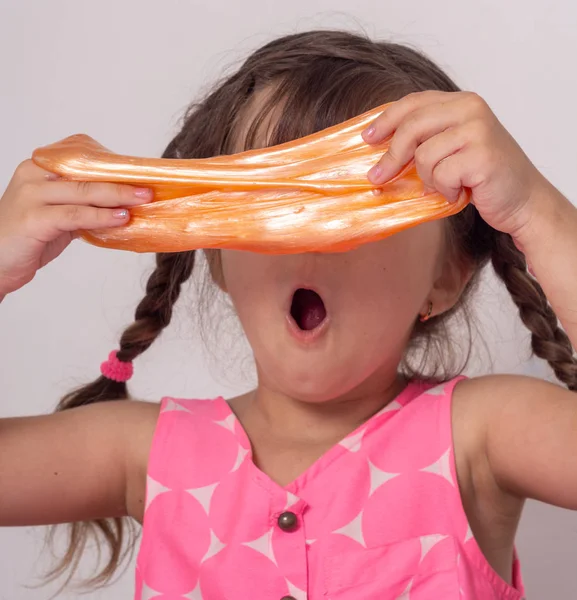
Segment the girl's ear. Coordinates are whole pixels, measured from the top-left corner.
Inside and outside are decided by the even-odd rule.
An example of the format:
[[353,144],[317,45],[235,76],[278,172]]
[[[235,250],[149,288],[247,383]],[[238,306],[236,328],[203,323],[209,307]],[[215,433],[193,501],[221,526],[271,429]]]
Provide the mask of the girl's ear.
[[454,307],[459,300],[474,273],[474,269],[472,265],[464,265],[456,260],[447,258],[442,264],[437,277],[422,309],[421,314],[426,315],[429,309],[429,302],[433,304],[432,312],[432,316],[438,316]]
[[212,280],[219,288],[223,292],[227,293],[227,289],[222,267],[222,256],[220,250],[210,249],[204,250]]

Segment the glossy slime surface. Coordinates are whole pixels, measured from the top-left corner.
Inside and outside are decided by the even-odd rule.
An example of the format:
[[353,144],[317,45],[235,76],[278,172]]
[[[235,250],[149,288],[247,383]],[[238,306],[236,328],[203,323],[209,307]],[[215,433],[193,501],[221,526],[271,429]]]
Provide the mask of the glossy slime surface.
[[367,172],[388,149],[388,141],[378,146],[368,146],[360,134],[389,105],[384,105],[343,123],[306,137],[277,146],[207,159],[174,159],[140,158],[118,155],[108,150],[87,135],[75,135],[35,151],[32,157],[36,164],[69,180],[125,183],[152,188],[155,193],[155,202],[131,209],[131,221],[125,226],[81,233],[85,240],[98,246],[140,252],[176,252],[202,248],[224,248],[269,253],[336,252],[350,250],[364,243],[375,241],[420,223],[449,216],[462,210],[469,201],[469,192],[464,189],[456,203],[450,203],[440,194],[426,192],[413,164],[407,165],[400,174],[383,185],[376,187],[367,180]]

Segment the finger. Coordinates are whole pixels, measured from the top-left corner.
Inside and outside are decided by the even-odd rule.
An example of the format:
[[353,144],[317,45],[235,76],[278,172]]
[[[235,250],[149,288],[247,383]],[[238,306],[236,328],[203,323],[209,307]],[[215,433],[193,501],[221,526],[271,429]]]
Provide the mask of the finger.
[[397,129],[398,125],[412,112],[418,109],[431,104],[446,101],[455,93],[435,91],[424,91],[410,94],[391,104],[362,134],[365,141],[370,144],[378,144],[382,142]]
[[48,183],[42,186],[38,196],[43,203],[51,205],[61,205],[65,204],[91,206],[109,208],[123,206],[134,206],[149,202],[153,199],[153,193],[151,189],[113,183],[91,182],[77,182],[60,180]]
[[437,163],[433,170],[432,176],[434,189],[446,198],[450,202],[456,202],[464,186],[462,177],[464,166],[466,159],[464,152],[457,152],[457,153],[443,159]]
[[31,182],[39,183],[47,180],[58,179],[58,176],[45,170],[34,163],[32,159],[28,159],[19,164],[15,170],[13,179],[16,183]]
[[468,118],[486,116],[493,114],[486,102],[477,94],[473,92],[456,92],[426,91],[410,94],[390,105],[363,133],[363,137],[368,144],[380,144],[395,131],[400,124],[410,113],[430,105],[439,104],[451,104],[451,110],[455,110],[455,115],[460,117],[460,123]]
[[437,103],[415,110],[402,121],[396,130],[392,138],[388,149],[379,162],[368,172],[369,179],[375,184],[381,184],[387,181],[414,157],[418,147],[427,140],[460,123],[461,120],[457,111],[452,110],[450,105]]
[[414,154],[415,166],[420,179],[424,182],[425,186],[430,188],[434,188],[433,174],[434,169],[439,163],[463,149],[466,144],[466,138],[462,127],[455,127],[446,130],[432,137],[419,145]]
[[45,206],[35,211],[28,221],[27,233],[33,237],[44,242],[49,242],[65,232],[75,232],[83,230],[101,229],[126,225],[131,217],[128,209],[116,209],[100,208],[89,206],[65,205],[63,206]]

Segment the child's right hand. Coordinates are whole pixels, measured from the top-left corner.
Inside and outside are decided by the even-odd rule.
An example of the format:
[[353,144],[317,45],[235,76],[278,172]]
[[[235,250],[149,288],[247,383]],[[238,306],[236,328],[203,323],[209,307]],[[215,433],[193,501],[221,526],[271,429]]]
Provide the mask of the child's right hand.
[[66,181],[38,167],[30,159],[20,164],[0,201],[0,300],[7,294],[20,288],[33,279],[36,271],[58,256],[76,236],[79,230],[98,229],[125,225],[130,217],[128,208],[151,201],[154,194],[149,189],[109,183],[89,183]]

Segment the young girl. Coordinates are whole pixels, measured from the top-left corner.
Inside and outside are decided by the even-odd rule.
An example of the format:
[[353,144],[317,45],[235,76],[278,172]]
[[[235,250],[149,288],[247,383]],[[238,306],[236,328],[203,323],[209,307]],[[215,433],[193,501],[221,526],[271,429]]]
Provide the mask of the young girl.
[[[577,404],[572,392],[553,384],[516,376],[459,377],[451,368],[448,319],[467,305],[480,272],[489,261],[504,282],[532,335],[532,347],[570,390],[577,388],[577,368],[571,343],[577,340],[577,211],[533,165],[479,96],[461,91],[436,65],[413,49],[344,33],[323,31],[283,37],[254,52],[240,69],[188,112],[182,130],[168,146],[164,157],[201,158],[278,144],[336,124],[383,103],[398,100],[362,135],[372,145],[394,133],[391,148],[368,175],[376,185],[388,180],[413,158],[425,185],[454,200],[464,186],[472,190],[473,204],[454,217],[422,225],[347,253],[279,256],[230,251],[207,251],[212,279],[230,296],[254,353],[259,385],[248,394],[227,401],[165,398],[158,404],[128,400],[126,385],[134,361],[168,325],[182,284],[191,276],[196,253],[160,254],[134,318],[95,381],[63,398],[55,415],[0,420],[0,526],[73,523],[69,550],[57,574],[76,564],[88,536],[99,531],[111,548],[110,561],[94,583],[106,583],[122,559],[127,525],[143,523],[136,573],[136,598],[227,600],[522,599],[523,587],[513,544],[525,497],[577,510]],[[80,185],[62,181],[27,161],[18,168],[0,203],[0,298],[31,282],[36,271],[61,253],[80,230],[125,224],[132,206],[152,200],[149,190],[98,183]],[[567,333],[561,331],[545,293]]]

